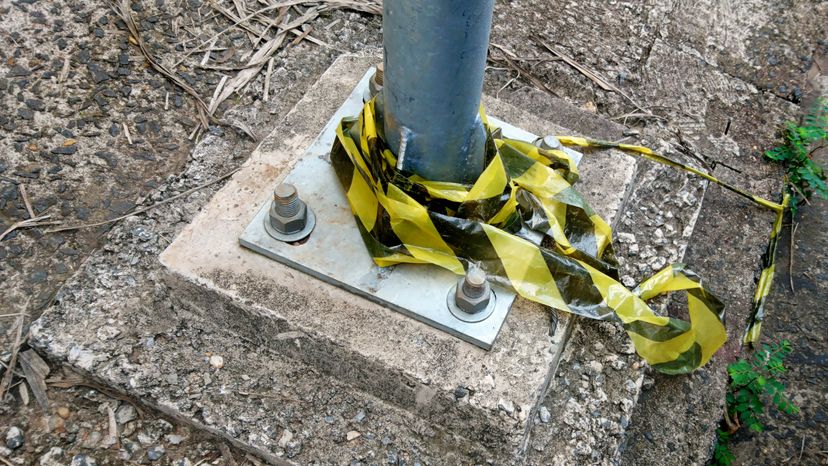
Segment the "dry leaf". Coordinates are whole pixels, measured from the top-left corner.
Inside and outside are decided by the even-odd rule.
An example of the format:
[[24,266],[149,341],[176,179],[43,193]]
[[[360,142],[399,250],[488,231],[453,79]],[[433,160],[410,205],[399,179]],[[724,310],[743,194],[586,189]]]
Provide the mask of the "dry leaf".
[[21,382],[18,387],[19,393],[22,401],[24,405],[28,406],[30,400],[28,390],[25,382]]

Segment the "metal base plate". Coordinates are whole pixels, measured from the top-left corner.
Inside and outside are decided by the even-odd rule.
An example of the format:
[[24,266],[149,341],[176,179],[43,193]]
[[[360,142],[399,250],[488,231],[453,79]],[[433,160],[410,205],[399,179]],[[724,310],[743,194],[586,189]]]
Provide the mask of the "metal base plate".
[[[329,153],[335,138],[335,130],[343,117],[358,115],[363,105],[363,96],[374,71],[373,67],[364,76],[349,97],[328,122],[321,133],[283,181],[295,185],[301,197],[316,215],[316,227],[305,242],[291,244],[278,241],[265,231],[265,220],[268,214],[269,202],[265,202],[239,239],[241,245],[322,280],[338,286],[456,336],[485,349],[491,348],[508,314],[515,295],[513,290],[498,286],[491,286],[497,297],[490,316],[479,322],[464,321],[454,316],[448,306],[446,297],[459,278],[455,274],[436,266],[405,264],[383,268],[375,265],[364,245],[343,190],[329,161]],[[533,142],[537,136],[490,117],[491,123],[502,128],[504,136]],[[269,198],[271,193],[262,193],[262,198]]]

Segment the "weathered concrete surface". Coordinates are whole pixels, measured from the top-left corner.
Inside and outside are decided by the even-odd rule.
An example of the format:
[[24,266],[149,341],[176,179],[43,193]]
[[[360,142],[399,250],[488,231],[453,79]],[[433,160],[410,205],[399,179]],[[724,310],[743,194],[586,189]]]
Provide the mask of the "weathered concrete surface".
[[[236,445],[274,461],[284,456],[299,462],[341,462],[344,457],[369,461],[383,455],[430,462],[484,461],[501,456],[478,445],[498,439],[494,430],[470,441],[443,426],[423,422],[420,418],[342,384],[309,366],[270,351],[261,341],[242,340],[225,331],[224,322],[200,318],[168,296],[163,270],[155,257],[208,200],[214,189],[209,188],[152,211],[147,217],[129,219],[112,231],[111,244],[92,257],[59,295],[57,303],[32,328],[32,344],[56,361],[76,368],[93,378],[185,422],[227,438]],[[227,169],[226,147],[208,136],[182,178],[170,181],[164,188],[172,193],[181,192]],[[516,309],[498,343],[509,342],[509,334],[531,324],[544,329],[547,346],[566,336],[567,317],[560,316],[554,338],[547,336],[552,326],[547,312],[523,302]],[[517,406],[503,398],[499,418],[523,435],[505,448],[516,449],[526,437]],[[427,327],[405,318],[398,326],[411,326],[426,344],[442,339],[445,346],[466,345]],[[513,359],[514,368],[502,368],[488,394],[520,389],[495,386],[508,383],[509,369],[522,372],[531,359]],[[478,393],[465,386],[452,398],[461,419]],[[305,344],[308,339],[276,329],[271,333],[291,345]],[[517,114],[514,121],[542,134],[544,127]],[[371,62],[367,59],[349,58],[362,64],[349,72],[357,78]],[[534,388],[536,398],[543,392],[545,375],[529,376],[539,385]],[[209,356],[222,355],[225,365],[219,370],[209,364]],[[579,111],[563,104],[560,114],[583,119]],[[541,369],[552,370],[554,362],[550,355],[543,355]],[[490,355],[509,355],[511,348],[502,348]],[[525,340],[513,340],[513,346],[528,345]],[[368,414],[365,427],[359,410]],[[526,407],[524,420],[534,418]],[[318,96],[318,89],[310,91],[309,97]],[[497,102],[489,102],[491,110],[497,108]],[[589,176],[600,180],[599,171]],[[262,147],[274,147],[266,140]],[[480,351],[469,346],[465,351]]]
[[[740,2],[653,0],[633,2],[523,0],[519,2],[497,2],[493,41],[517,52],[522,64],[571,103],[617,121],[653,129],[643,132],[648,145],[675,137],[716,166],[715,158],[743,170],[732,179],[747,186],[753,178],[779,177],[761,161],[761,151],[775,143],[776,124],[797,114],[797,88],[813,48],[826,47],[826,2],[774,2],[755,0]],[[54,2],[8,2],[0,8],[5,28],[0,33],[9,45],[1,51],[0,88],[4,93],[6,132],[0,132],[0,172],[8,201],[1,221],[8,224],[26,217],[16,185],[26,184],[37,211],[57,198],[52,218],[72,223],[85,220],[74,209],[91,209],[89,221],[110,217],[122,203],[101,201],[98,192],[111,192],[113,200],[133,202],[143,181],[135,179],[127,193],[113,174],[146,161],[132,161],[132,150],[115,150],[118,169],[108,169],[109,161],[94,160],[92,139],[105,139],[109,125],[125,122],[134,130],[142,114],[150,123],[173,121],[173,139],[183,147],[194,117],[189,104],[176,105],[176,88],[156,85],[161,77],[136,65],[143,59],[116,24],[105,1],[63,0]],[[186,202],[158,208],[139,223],[127,222],[105,237],[94,233],[43,234],[43,229],[24,230],[0,243],[0,280],[6,284],[0,302],[18,304],[33,296],[29,310],[36,317],[42,305],[61,309],[90,307],[115,308],[125,292],[110,287],[140,288],[144,294],[158,284],[156,261],[143,259],[135,266],[125,264],[139,256],[133,250],[160,252],[215,190],[211,189],[191,195]],[[228,104],[237,108],[221,118],[244,121],[260,136],[294,104],[341,50],[379,50],[380,18],[335,11],[314,21],[312,35],[334,46],[324,47],[304,42],[278,53],[270,82],[271,102],[261,103],[263,72]],[[241,143],[230,127],[218,127],[199,145],[183,174],[167,178],[166,171],[142,188],[152,193],[148,205],[224,173],[249,153],[252,142]],[[204,2],[141,2],[140,28],[160,58],[171,64],[185,57],[173,48],[181,39],[169,35],[178,19],[199,37],[211,36],[231,24],[218,16],[203,22]],[[516,74],[510,70],[492,68],[487,71],[487,92],[585,134],[600,136],[605,129],[590,126],[587,112],[570,112],[555,107],[522,76],[501,90]],[[621,116],[637,110],[620,94],[603,91],[583,75],[534,46],[530,38],[537,34],[613,83],[639,103],[670,121]],[[687,423],[715,425],[720,409],[706,409],[706,417],[676,416],[676,410],[650,411],[657,420],[668,416],[676,422],[667,425],[680,452],[690,448],[702,453],[711,445],[711,437],[686,428]],[[744,254],[730,237],[745,234],[726,221],[695,238],[711,245],[709,251],[698,250],[693,267],[701,273],[705,257]],[[200,54],[193,54],[182,65],[202,97],[208,100],[223,71],[199,70]],[[74,132],[79,148],[75,156],[60,156],[61,173],[45,173],[58,165],[48,150],[61,146],[64,129]],[[60,294],[57,306],[49,304],[54,293],[78,266],[81,272],[66,285],[68,290],[83,285],[95,290],[69,297]],[[242,32],[221,35],[216,46],[245,50],[250,46]],[[619,237],[618,249],[645,251],[649,234]],[[722,396],[721,385],[712,384],[689,395],[715,405]],[[631,255],[623,272],[633,284],[643,276],[638,267],[648,261]],[[765,449],[744,447],[780,460],[776,450],[790,445],[759,438]],[[659,218],[650,211],[630,217],[627,233]],[[114,78],[120,51],[129,54],[131,75]],[[27,109],[29,99],[41,99],[47,110],[35,110],[32,121],[15,112]],[[595,329],[583,339],[592,342],[612,331],[584,321],[581,330]],[[88,67],[98,65],[112,78],[103,84],[94,83]],[[718,206],[726,213],[743,215],[751,209],[745,202]],[[15,173],[32,162],[43,169],[36,180]],[[89,345],[88,330],[80,323],[64,328]],[[17,397],[0,422],[25,415]],[[107,90],[120,91],[125,80],[135,89],[119,103]],[[30,77],[9,77],[6,72],[16,63],[32,71]],[[631,372],[622,379],[605,379],[605,385],[635,382],[640,374]],[[796,315],[791,304],[778,301],[775,315]],[[65,57],[69,59],[69,79],[55,87]],[[170,90],[170,116],[159,115],[164,94]],[[824,373],[806,372],[805,378],[824,385]],[[644,449],[666,449],[669,443],[644,441]],[[649,243],[657,257],[671,258],[673,253]],[[581,355],[584,360],[606,356],[592,348]],[[537,424],[534,433],[557,429],[550,424]],[[638,395],[614,391],[610,395],[632,400]],[[622,131],[612,130],[602,137],[620,140]],[[747,281],[739,293],[749,297],[753,285]],[[643,372],[643,387],[659,387]],[[687,115],[686,104],[707,113]],[[625,365],[634,365],[637,356],[623,355]],[[724,378],[722,370],[709,372],[713,380]],[[67,453],[78,446],[61,439]],[[729,321],[737,328],[741,317],[731,314]],[[808,438],[803,463],[814,443]],[[677,452],[673,457],[686,463],[688,456]],[[95,247],[101,247],[84,266],[85,259]],[[10,327],[7,319],[0,324],[0,334]],[[96,173],[92,186],[85,179],[90,172]],[[730,194],[712,190],[707,198]],[[811,352],[812,338],[800,344]],[[107,140],[124,141],[122,132]],[[716,92],[717,83],[733,84]],[[595,432],[595,438],[619,441]],[[31,142],[39,147],[36,153],[27,148]],[[653,423],[655,433],[666,425]],[[710,282],[715,292],[722,281]],[[654,452],[657,465],[665,461]],[[145,137],[160,149],[152,135]],[[143,343],[125,339],[124,345]],[[571,381],[582,377],[573,371]]]
[[[479,439],[487,447],[511,452],[522,448],[527,434],[527,421],[544,389],[562,346],[566,317],[550,325],[549,310],[524,300],[517,301],[492,350],[488,352],[335,287],[318,281],[238,246],[238,237],[269,194],[272,188],[313,139],[372,63],[370,58],[344,56],[338,59],[242,168],[159,258],[171,273],[171,283],[181,301],[203,317],[219,321],[221,326],[297,359],[373,395],[415,412],[424,418],[473,439]],[[581,164],[584,181],[579,186],[594,208],[611,221],[620,209],[634,173],[635,160],[623,154],[593,154]],[[494,99],[484,100],[489,113],[536,134],[570,132]],[[470,392],[466,401],[458,404],[456,395],[464,390]]]

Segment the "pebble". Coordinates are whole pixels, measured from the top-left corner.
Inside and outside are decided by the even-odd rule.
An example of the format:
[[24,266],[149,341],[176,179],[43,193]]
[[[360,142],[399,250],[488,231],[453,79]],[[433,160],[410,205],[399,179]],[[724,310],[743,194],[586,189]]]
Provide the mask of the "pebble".
[[147,457],[152,461],[156,461],[163,457],[165,453],[164,447],[160,445],[151,447],[147,451]]
[[216,355],[214,355],[209,358],[209,361],[210,365],[217,369],[221,369],[224,365],[224,360],[222,356]]
[[62,418],[67,420],[70,415],[70,411],[67,407],[63,406],[62,406],[57,409],[57,414]]
[[58,447],[52,447],[48,452],[40,457],[37,464],[40,466],[66,466],[63,462],[59,461],[63,454],[63,449]]
[[456,400],[459,400],[466,397],[469,393],[468,389],[467,388],[462,386],[458,386],[455,390],[454,392],[454,396]]
[[179,445],[184,439],[184,437],[179,435],[173,434],[169,435],[168,434],[165,438],[168,443],[172,445]]
[[29,75],[30,71],[26,68],[20,65],[14,65],[8,73],[7,76],[10,77],[25,77]]
[[86,66],[92,76],[93,81],[97,84],[106,81],[110,79],[110,77],[107,72],[103,69],[96,63],[90,63]]
[[95,459],[86,455],[82,454],[78,454],[73,457],[72,461],[70,466],[97,466],[97,463]]
[[357,423],[362,423],[366,416],[366,414],[364,410],[360,410],[357,414],[352,420]]
[[551,414],[549,410],[544,406],[539,407],[539,417],[541,422],[545,424],[549,422],[551,418]]
[[115,416],[116,422],[120,425],[122,425],[133,420],[137,417],[137,412],[134,406],[128,403],[120,405],[116,411]]
[[24,441],[24,435],[23,430],[16,426],[11,426],[7,432],[5,438],[7,447],[13,450],[18,448],[23,445]]
[[509,415],[511,416],[514,412],[514,405],[512,401],[507,401],[501,398],[498,402],[498,409],[499,409],[505,412]]
[[346,435],[346,436],[347,441],[352,441],[361,436],[361,433],[360,433],[356,431],[349,431]]
[[91,449],[96,448],[104,436],[98,431],[92,431],[86,438],[82,443],[81,447]]
[[279,447],[284,448],[288,445],[293,438],[293,434],[289,429],[285,429],[282,434],[278,442]]

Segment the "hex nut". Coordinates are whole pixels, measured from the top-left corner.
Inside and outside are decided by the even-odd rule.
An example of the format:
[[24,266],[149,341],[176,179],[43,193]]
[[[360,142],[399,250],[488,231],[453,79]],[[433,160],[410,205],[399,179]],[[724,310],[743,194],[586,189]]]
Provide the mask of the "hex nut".
[[462,278],[458,283],[456,287],[455,298],[455,305],[463,311],[469,314],[474,314],[482,311],[486,309],[491,298],[491,290],[489,284],[485,282],[485,291],[479,296],[475,298],[470,297],[464,292],[464,288],[463,286],[465,278]]
[[297,233],[301,231],[305,228],[307,220],[307,206],[304,202],[300,201],[300,205],[299,210],[293,216],[284,216],[277,213],[275,202],[272,202],[269,211],[269,220],[272,227],[279,232],[287,235]]
[[557,137],[551,135],[547,135],[546,137],[540,138],[536,141],[536,145],[542,149],[547,150],[559,150],[563,147]]

